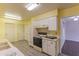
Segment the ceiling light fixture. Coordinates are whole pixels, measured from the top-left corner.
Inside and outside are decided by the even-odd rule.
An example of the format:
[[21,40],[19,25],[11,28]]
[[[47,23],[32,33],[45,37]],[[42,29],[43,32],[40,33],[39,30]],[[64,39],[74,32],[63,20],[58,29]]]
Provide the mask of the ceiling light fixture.
[[20,16],[9,13],[5,13],[4,16],[5,18],[12,19],[18,20],[22,20]]
[[34,9],[38,6],[39,6],[39,3],[32,3],[28,4],[24,7],[28,9],[26,10],[29,10],[30,11]]
[[79,16],[78,18],[77,15],[75,18],[74,16],[74,21],[78,21]]
[[74,21],[78,21],[78,20],[77,16],[75,19],[74,17]]

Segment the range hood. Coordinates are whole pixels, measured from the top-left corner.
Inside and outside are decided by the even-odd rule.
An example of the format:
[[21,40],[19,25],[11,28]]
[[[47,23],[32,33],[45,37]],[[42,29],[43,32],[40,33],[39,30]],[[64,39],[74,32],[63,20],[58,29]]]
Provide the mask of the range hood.
[[38,27],[40,28],[36,28],[36,29],[38,33],[38,34],[42,34],[46,35],[48,32],[48,27]]

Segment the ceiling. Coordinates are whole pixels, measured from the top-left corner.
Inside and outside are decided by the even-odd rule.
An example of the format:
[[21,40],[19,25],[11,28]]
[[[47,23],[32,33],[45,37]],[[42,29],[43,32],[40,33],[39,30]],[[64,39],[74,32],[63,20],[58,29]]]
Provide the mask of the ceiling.
[[66,3],[41,3],[40,6],[31,11],[28,11],[25,7],[25,5],[28,3],[24,4],[26,3],[22,4],[24,3],[3,3],[5,4],[0,4],[0,8],[1,6],[0,11],[1,11],[0,14],[1,15],[5,13],[7,11],[12,13],[17,14],[21,16],[22,16],[23,19],[28,19],[34,16],[36,16],[46,12],[49,11],[53,10],[57,8],[62,9],[69,8],[73,6],[79,5],[79,4],[75,3],[77,4],[73,3],[72,4],[68,3],[70,4]]

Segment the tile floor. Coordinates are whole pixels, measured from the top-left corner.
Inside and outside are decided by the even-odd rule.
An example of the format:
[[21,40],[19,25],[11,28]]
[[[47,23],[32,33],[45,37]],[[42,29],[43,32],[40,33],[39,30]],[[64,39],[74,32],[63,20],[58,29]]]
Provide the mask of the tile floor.
[[[26,56],[48,56],[48,55],[40,52],[36,50],[31,47],[29,47],[28,42],[25,40],[20,40],[22,41],[13,42],[12,44],[16,47]],[[63,54],[59,54],[59,56],[66,56],[68,55]]]
[[26,56],[49,56],[36,50],[31,47],[29,47],[28,42],[25,40],[20,40],[22,41],[13,42],[12,44],[16,47]]

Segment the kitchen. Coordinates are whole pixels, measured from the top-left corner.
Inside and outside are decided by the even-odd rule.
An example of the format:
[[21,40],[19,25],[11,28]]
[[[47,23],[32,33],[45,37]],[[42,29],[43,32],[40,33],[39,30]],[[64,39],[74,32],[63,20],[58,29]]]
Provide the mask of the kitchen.
[[[25,7],[29,4],[32,4],[31,3],[26,4],[1,4],[0,6],[2,7],[1,10],[2,14],[0,15],[2,15],[0,19],[0,39],[1,39],[0,41],[6,41],[2,39],[6,39],[13,45],[17,48],[18,48],[18,50],[22,51],[22,53],[26,56],[49,56],[47,55],[56,56],[63,56],[61,55],[62,53],[62,48],[64,43],[60,42],[64,39],[62,38],[61,37],[62,32],[61,27],[61,23],[62,17],[70,16],[79,14],[79,5],[77,4],[55,4],[51,3],[53,4],[45,3],[46,4],[39,3],[41,4],[37,3],[33,4],[33,5],[37,6],[38,4],[38,7],[33,10],[28,10],[28,7]],[[68,34],[70,32],[69,30]],[[55,7],[57,8],[52,8]],[[11,19],[6,19],[9,18]],[[69,52],[69,47],[68,50]],[[72,16],[71,18],[73,18]],[[74,23],[76,23],[75,21]],[[67,50],[66,48],[65,50]],[[17,19],[18,18],[20,19]],[[2,48],[2,45],[1,46]],[[70,51],[71,53],[71,50]]]
[[57,55],[59,55],[59,45],[58,47],[59,43],[59,39],[57,35],[57,31],[56,33],[57,29],[57,17],[55,16],[48,16],[50,17],[43,18],[37,19],[39,20],[32,21],[32,34],[31,32],[32,36],[32,40],[31,38],[30,41],[29,45],[33,47],[35,49],[39,51],[47,54],[48,55],[54,55],[52,56]]

